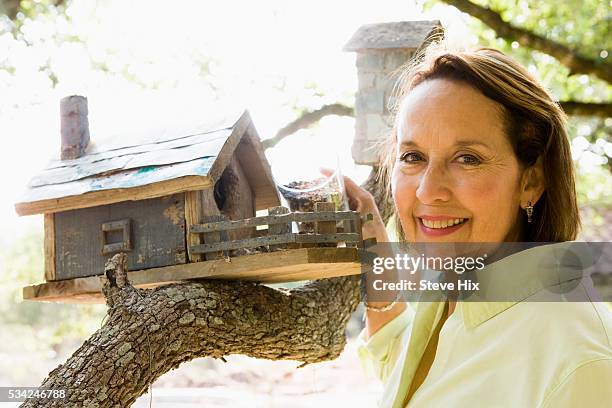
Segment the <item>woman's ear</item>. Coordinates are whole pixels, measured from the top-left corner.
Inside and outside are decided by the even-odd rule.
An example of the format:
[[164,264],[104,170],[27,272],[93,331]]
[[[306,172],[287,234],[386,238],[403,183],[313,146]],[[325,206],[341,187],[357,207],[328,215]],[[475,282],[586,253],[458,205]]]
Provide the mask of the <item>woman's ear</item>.
[[523,172],[521,182],[520,205],[523,208],[527,207],[529,200],[533,206],[538,202],[546,188],[542,161],[542,157],[540,156],[534,165],[526,168]]

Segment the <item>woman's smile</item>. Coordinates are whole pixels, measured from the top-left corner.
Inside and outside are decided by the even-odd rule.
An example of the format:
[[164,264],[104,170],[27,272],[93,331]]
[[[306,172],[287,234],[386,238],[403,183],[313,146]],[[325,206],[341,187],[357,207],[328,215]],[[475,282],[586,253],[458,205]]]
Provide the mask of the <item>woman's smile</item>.
[[433,237],[448,235],[453,233],[466,226],[469,221],[469,218],[454,217],[446,216],[434,216],[424,215],[416,218],[419,226],[421,230],[425,235]]

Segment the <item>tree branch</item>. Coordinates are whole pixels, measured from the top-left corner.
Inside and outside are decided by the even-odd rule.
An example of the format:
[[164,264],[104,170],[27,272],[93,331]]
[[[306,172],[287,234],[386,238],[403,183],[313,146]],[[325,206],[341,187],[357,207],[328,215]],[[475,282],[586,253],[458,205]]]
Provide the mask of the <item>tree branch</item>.
[[592,116],[604,118],[612,117],[612,103],[590,103],[570,101],[563,101],[559,103],[563,109],[568,115],[575,116]]
[[41,387],[67,391],[68,400],[38,399],[27,400],[21,407],[128,407],[159,377],[184,362],[200,357],[222,358],[226,355],[241,354],[257,358],[276,360],[284,359],[302,361],[303,365],[337,358],[346,345],[345,330],[346,324],[360,301],[360,275],[312,281],[304,286],[290,290],[271,288],[251,282],[237,281],[206,280],[168,285],[151,290],[134,288],[128,281],[125,253],[114,256],[105,268],[104,291],[109,307],[106,323],[84,343],[65,363],[54,369],[44,381]]
[[267,139],[262,142],[264,149],[267,149],[274,146],[286,137],[298,131],[299,130],[307,128],[321,119],[326,116],[332,115],[343,116],[354,116],[353,108],[336,102],[335,104],[325,105],[319,109],[305,113],[278,131],[274,137]]
[[455,7],[461,11],[467,13],[483,22],[493,29],[498,36],[517,42],[522,45],[542,52],[552,56],[570,69],[570,74],[582,73],[583,74],[592,74],[612,84],[612,64],[604,60],[594,60],[583,56],[568,47],[524,29],[512,25],[501,18],[500,14],[488,8],[475,4],[468,0],[441,0],[444,2]]

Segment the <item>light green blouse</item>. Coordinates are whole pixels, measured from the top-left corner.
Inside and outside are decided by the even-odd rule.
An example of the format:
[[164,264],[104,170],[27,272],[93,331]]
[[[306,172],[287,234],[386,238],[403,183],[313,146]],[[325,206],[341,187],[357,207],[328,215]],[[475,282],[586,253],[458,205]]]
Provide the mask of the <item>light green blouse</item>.
[[[559,264],[544,261],[552,259],[550,251],[564,248],[572,243],[561,243],[534,248],[514,254],[486,267],[495,280],[483,283],[493,289],[514,290],[516,302],[459,302],[454,311],[442,326],[434,360],[424,381],[407,403],[410,407],[612,407],[612,313],[605,303],[597,302],[589,285],[590,279],[577,280],[566,273],[559,273]],[[416,309],[410,306],[368,339],[365,330],[359,334],[357,352],[365,370],[377,376],[385,385],[380,407],[402,407],[419,362],[431,335],[444,313],[445,302],[418,302]],[[572,296],[582,296],[583,301],[566,302],[567,295],[557,295],[559,301],[538,302],[568,283],[573,289]],[[547,268],[546,278],[529,280],[529,285],[519,277]]]

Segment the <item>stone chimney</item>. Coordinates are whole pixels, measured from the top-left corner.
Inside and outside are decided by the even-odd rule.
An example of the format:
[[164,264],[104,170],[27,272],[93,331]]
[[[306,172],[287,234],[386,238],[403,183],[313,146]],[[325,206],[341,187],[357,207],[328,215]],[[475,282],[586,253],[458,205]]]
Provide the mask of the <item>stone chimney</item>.
[[61,132],[61,160],[73,160],[82,156],[90,140],[88,124],[88,109],[87,98],[83,96],[73,95],[61,99],[60,104]]
[[342,50],[347,51],[353,51],[357,52],[356,63],[358,74],[358,88],[355,104],[355,136],[352,148],[352,157],[357,164],[376,165],[378,161],[376,151],[377,143],[386,138],[392,126],[388,107],[395,101],[391,101],[392,91],[397,77],[390,75],[410,59],[418,49],[422,47],[434,35],[443,35],[443,29],[439,21],[405,21],[364,25],[358,29]]

